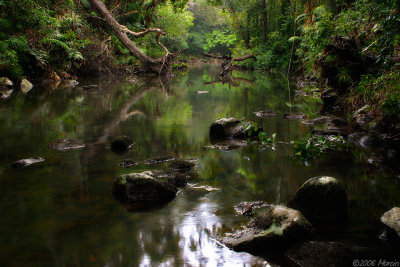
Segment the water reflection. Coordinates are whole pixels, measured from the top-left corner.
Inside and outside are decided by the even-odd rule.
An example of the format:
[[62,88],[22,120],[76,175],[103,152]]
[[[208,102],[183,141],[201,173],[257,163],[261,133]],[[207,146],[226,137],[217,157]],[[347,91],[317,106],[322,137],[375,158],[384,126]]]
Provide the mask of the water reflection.
[[[34,89],[27,95],[14,94],[0,105],[0,193],[0,208],[3,214],[0,218],[0,265],[15,266],[37,265],[54,266],[220,266],[266,265],[264,261],[245,253],[237,253],[218,245],[214,238],[248,219],[234,215],[233,206],[241,201],[263,200],[269,203],[285,203],[306,179],[318,175],[331,175],[341,180],[348,190],[350,205],[350,222],[346,231],[331,238],[355,244],[382,248],[375,238],[380,230],[378,217],[400,201],[399,189],[390,173],[365,167],[365,158],[358,152],[330,154],[310,162],[308,167],[292,158],[290,142],[306,135],[311,128],[295,120],[283,120],[283,113],[290,110],[286,81],[280,78],[249,72],[233,72],[232,82],[216,82],[220,70],[205,65],[179,74],[168,82],[157,79],[137,79],[133,82],[116,79],[81,81],[81,85],[98,84],[101,91],[86,91],[81,88]],[[130,213],[113,198],[111,191],[114,178],[121,174],[144,171],[151,167],[140,165],[124,170],[117,163],[127,158],[138,162],[163,155],[198,159],[200,177],[192,182],[197,185],[183,189],[174,200],[161,209],[143,213]],[[233,151],[221,151],[210,149],[209,126],[215,119],[232,116],[249,118],[258,122],[269,136],[277,132],[278,143],[274,149],[267,146],[262,149],[252,145],[240,147]],[[129,135],[137,144],[125,155],[117,155],[106,148],[110,136]],[[48,143],[61,138],[75,138],[89,145],[85,149],[61,153],[48,148]],[[47,160],[41,165],[18,170],[9,167],[13,161],[39,155]],[[277,117],[259,119],[252,113],[260,110],[275,110]],[[305,111],[312,115],[319,110],[318,105],[310,105]],[[210,186],[220,190],[208,191],[200,186]],[[290,111],[297,112],[302,106],[296,106]],[[208,94],[197,94],[196,91],[208,91]]]

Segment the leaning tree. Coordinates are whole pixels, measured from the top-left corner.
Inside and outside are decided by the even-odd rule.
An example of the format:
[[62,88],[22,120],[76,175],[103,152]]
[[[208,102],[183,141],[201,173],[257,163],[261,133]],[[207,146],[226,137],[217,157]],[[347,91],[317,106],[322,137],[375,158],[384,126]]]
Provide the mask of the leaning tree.
[[[130,30],[125,26],[120,24],[115,18],[112,13],[108,9],[102,0],[90,0],[91,4],[95,7],[101,16],[107,23],[109,25],[116,36],[129,50],[137,59],[141,61],[146,68],[150,71],[160,74],[165,72],[169,72],[169,67],[174,58],[176,57],[179,51],[175,53],[171,53],[167,48],[167,47],[160,42],[160,36],[166,34],[161,29],[157,28],[148,28],[144,31],[136,32]],[[130,39],[130,35],[131,36],[138,38],[145,36],[150,33],[156,33],[156,41],[159,46],[165,51],[165,55],[157,59],[150,57],[141,51],[139,47]],[[154,6],[160,3],[166,1],[158,0],[152,0],[149,6],[154,9]]]

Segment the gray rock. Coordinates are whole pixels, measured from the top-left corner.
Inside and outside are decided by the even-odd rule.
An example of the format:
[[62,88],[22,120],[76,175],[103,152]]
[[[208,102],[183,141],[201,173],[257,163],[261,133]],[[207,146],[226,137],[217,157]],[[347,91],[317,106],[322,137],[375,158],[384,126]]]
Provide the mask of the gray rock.
[[33,87],[32,83],[30,83],[27,79],[23,79],[21,82],[21,83],[20,87],[22,92],[25,93],[29,92]]
[[83,148],[85,147],[85,144],[82,143],[74,139],[68,138],[64,139],[60,139],[53,142],[49,144],[49,147],[54,150],[61,151],[65,151]]
[[149,175],[149,173],[132,173],[130,174],[122,175],[116,179],[113,185],[113,193],[116,199],[127,206],[128,210],[132,211],[135,210],[141,210],[150,209],[166,204],[175,198],[178,189],[173,185],[167,182],[158,180],[154,177]]
[[360,254],[355,250],[342,243],[337,242],[315,241],[306,241],[296,245],[288,250],[285,255],[288,258],[299,266],[316,267],[324,266],[327,267],[331,267],[352,266],[353,260]]
[[381,217],[381,221],[388,229],[385,235],[387,239],[393,239],[389,241],[394,241],[399,244],[400,238],[400,207],[395,207],[390,210],[384,213]]
[[274,111],[270,110],[271,111],[263,111],[253,112],[256,116],[260,118],[270,117],[274,117],[278,114]]
[[284,118],[287,119],[305,119],[306,117],[306,115],[301,113],[295,113],[285,112],[284,114]]
[[12,164],[12,167],[17,168],[24,168],[33,164],[39,163],[44,161],[46,160],[40,157],[32,157],[34,158],[22,159],[17,161]]
[[242,119],[230,118],[222,118],[214,122],[213,122],[210,128],[210,137],[216,139],[224,139],[229,138],[242,139],[246,139],[252,137],[258,136],[258,133],[263,130],[260,128],[256,128],[256,123],[246,120]]
[[305,217],[299,211],[278,205],[272,205],[267,207],[263,214],[250,221],[250,223],[242,230],[237,231],[233,234],[229,234],[221,240],[223,243],[236,251],[245,251],[259,253],[265,252],[271,249],[285,248],[298,241],[305,239],[312,233],[313,229],[311,225]]
[[117,153],[121,153],[125,152],[131,148],[134,144],[134,143],[131,138],[130,138],[126,136],[117,136],[111,143],[111,150]]
[[186,186],[189,179],[193,178],[190,174],[178,172],[170,169],[164,169],[162,170],[157,170],[147,171],[143,173],[146,174],[160,181],[163,181],[173,185],[174,186],[178,188],[181,188]]
[[292,199],[289,201],[288,206],[294,209],[300,210],[309,221],[318,226],[336,226],[341,225],[347,221],[347,194],[343,185],[335,178],[326,176],[318,176],[320,177],[315,177],[308,180],[300,187]]

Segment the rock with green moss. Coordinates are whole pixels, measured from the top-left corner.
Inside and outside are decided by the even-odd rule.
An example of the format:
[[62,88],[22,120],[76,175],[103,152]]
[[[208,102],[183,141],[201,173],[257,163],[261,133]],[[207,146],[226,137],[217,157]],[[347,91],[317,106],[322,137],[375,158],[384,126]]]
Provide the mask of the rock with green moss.
[[312,226],[306,218],[299,211],[279,205],[272,205],[267,207],[263,213],[254,219],[243,229],[231,234],[227,234],[222,240],[223,243],[236,251],[245,251],[255,253],[262,253],[272,249],[283,249],[310,236],[313,230]]
[[250,137],[257,137],[259,132],[263,132],[261,128],[259,128],[257,124],[251,121],[243,119],[231,118],[221,118],[211,124],[210,130],[210,137],[213,139],[224,139],[229,138],[242,139],[246,139]]
[[320,177],[315,177],[308,180],[300,187],[292,199],[288,204],[289,207],[301,211],[309,221],[318,226],[333,226],[345,223],[347,216],[347,195],[344,186],[335,178],[327,176],[318,176]]
[[178,189],[172,184],[167,181],[160,180],[150,175],[150,173],[143,172],[141,173],[133,173],[119,176],[115,181],[113,185],[113,193],[116,199],[122,203],[128,205],[139,204],[143,207],[150,209],[154,206],[157,206],[165,204],[169,202],[175,198]]

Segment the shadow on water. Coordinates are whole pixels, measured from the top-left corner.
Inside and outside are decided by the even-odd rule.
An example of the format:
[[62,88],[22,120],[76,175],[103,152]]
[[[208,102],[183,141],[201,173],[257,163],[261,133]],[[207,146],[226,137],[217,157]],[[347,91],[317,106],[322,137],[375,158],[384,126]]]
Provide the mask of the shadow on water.
[[[384,212],[399,203],[400,193],[391,174],[366,168],[360,153],[333,153],[309,162],[308,166],[292,158],[290,142],[306,135],[312,129],[296,120],[283,120],[283,112],[296,112],[298,108],[288,104],[287,82],[284,78],[249,72],[234,72],[230,81],[218,81],[218,70],[211,66],[202,66],[180,73],[169,82],[148,79],[124,80],[119,79],[82,81],[82,85],[98,83],[100,90],[87,92],[80,87],[72,89],[60,88],[49,90],[34,89],[26,95],[18,94],[0,104],[0,157],[0,207],[3,214],[0,218],[0,264],[10,266],[36,265],[127,266],[265,266],[265,260],[246,253],[236,253],[219,244],[216,238],[248,219],[234,214],[233,206],[241,201],[261,200],[271,203],[286,203],[304,181],[313,176],[324,175],[334,176],[344,183],[349,194],[350,220],[345,232],[324,236],[331,240],[340,240],[356,245],[383,248],[377,236],[382,229],[378,219]],[[200,178],[190,182],[196,184],[180,191],[174,200],[160,209],[144,212],[129,212],[114,199],[111,191],[114,178],[122,174],[147,170],[148,166],[138,165],[124,170],[117,163],[126,158],[139,162],[159,155],[198,159]],[[279,143],[275,146],[261,148],[251,145],[224,152],[209,148],[209,125],[220,117],[246,117],[258,122],[269,136],[276,132]],[[51,151],[48,147],[48,143],[61,138],[75,138],[87,144],[87,148],[66,152]],[[135,143],[132,149],[123,155],[118,155],[107,149],[111,136],[128,135]],[[47,161],[18,170],[9,167],[13,161],[34,156],[42,156]],[[260,110],[275,110],[277,117],[259,119],[252,113]],[[317,113],[320,107],[316,105],[306,111],[311,116]],[[220,189],[210,191],[202,184]],[[200,95],[197,91],[209,91]]]

